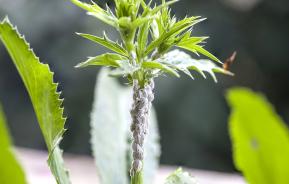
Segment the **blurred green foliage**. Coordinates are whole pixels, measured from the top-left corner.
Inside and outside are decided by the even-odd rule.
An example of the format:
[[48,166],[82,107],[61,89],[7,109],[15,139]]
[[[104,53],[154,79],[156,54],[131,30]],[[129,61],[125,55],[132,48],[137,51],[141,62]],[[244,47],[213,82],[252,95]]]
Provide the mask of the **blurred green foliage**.
[[[155,105],[158,116],[161,136],[162,152],[161,163],[184,165],[199,168],[232,171],[233,165],[231,160],[230,143],[227,128],[227,120],[229,111],[223,95],[226,88],[237,85],[246,86],[266,94],[284,120],[289,123],[289,71],[289,57],[288,53],[289,43],[289,0],[253,0],[249,1],[235,0],[182,0],[172,6],[178,17],[198,15],[209,18],[208,20],[195,27],[193,31],[196,35],[213,35],[207,43],[207,48],[215,55],[222,60],[228,57],[234,50],[238,51],[237,59],[231,70],[236,74],[235,78],[218,76],[219,82],[216,86],[213,81],[202,80],[200,76],[195,76],[199,80],[192,81],[185,77],[178,79],[167,77],[157,80],[156,97]],[[52,70],[56,73],[55,77],[60,83],[59,87],[63,91],[65,98],[66,113],[70,115],[67,124],[68,131],[63,141],[63,147],[68,151],[76,153],[90,153],[89,136],[89,116],[92,104],[95,81],[91,80],[99,70],[91,68],[85,72],[72,68],[80,61],[88,55],[92,56],[108,51],[101,47],[96,48],[94,43],[89,44],[84,40],[75,36],[74,32],[87,32],[100,36],[104,29],[111,40],[119,39],[118,35],[109,27],[97,21],[93,17],[89,18],[75,7],[69,1],[21,0],[0,0],[0,16],[3,17],[7,14],[26,36],[33,46],[37,55],[41,57],[44,63],[49,61]],[[21,80],[3,47],[0,45],[0,98],[5,107],[10,128],[15,141],[16,145],[37,148],[45,149],[45,144],[41,134],[35,125],[36,119],[27,94]],[[103,7],[105,2],[113,8],[113,2],[106,0],[97,2]],[[25,126],[26,131],[22,131]]]
[[3,184],[9,184],[13,183],[18,184],[26,184],[26,181],[24,173],[14,154],[14,152],[12,144],[6,123],[5,117],[2,108],[0,104],[0,149],[1,147],[0,156],[0,183]]
[[236,166],[244,175],[250,184],[285,184],[289,182],[289,132],[288,128],[282,120],[276,113],[271,104],[261,95],[244,88],[237,88],[229,90],[227,97],[228,100],[232,109],[232,113],[230,117],[230,130],[233,146],[234,161]]

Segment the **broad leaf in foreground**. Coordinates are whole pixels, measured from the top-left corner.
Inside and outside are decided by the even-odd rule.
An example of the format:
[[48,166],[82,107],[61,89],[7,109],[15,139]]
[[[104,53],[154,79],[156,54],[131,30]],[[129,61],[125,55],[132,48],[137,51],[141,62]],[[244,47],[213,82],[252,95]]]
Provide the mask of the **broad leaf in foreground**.
[[197,184],[197,181],[191,176],[190,175],[188,172],[185,172],[180,168],[178,169],[169,176],[166,180],[164,184]]
[[12,145],[12,141],[10,140],[10,136],[8,132],[8,127],[7,127],[4,115],[0,104],[0,149],[1,147],[0,156],[0,183],[3,184],[25,184],[27,183],[25,177],[25,175],[17,159],[14,154],[13,146]]
[[251,184],[283,184],[288,183],[289,179],[289,131],[282,119],[278,116],[270,103],[261,95],[244,88],[230,89],[227,95],[227,99],[232,109],[232,112],[230,118],[230,132],[233,145],[233,155],[235,164],[238,170],[242,172],[247,180]]
[[[95,91],[93,109],[91,115],[91,143],[94,157],[101,183],[110,184],[129,184],[128,174],[128,169],[130,161],[129,148],[130,150],[130,135],[129,128],[131,121],[129,111],[131,107],[132,100],[132,96],[130,88],[122,87],[115,78],[109,76],[110,72],[106,69],[102,69],[98,77]],[[145,142],[146,155],[145,156],[144,175],[146,184],[151,184],[154,175],[158,167],[158,159],[160,154],[158,130],[157,128],[157,124],[154,111],[152,112],[150,118],[150,129],[147,142]]]
[[62,138],[64,131],[65,118],[63,116],[62,99],[60,99],[60,94],[57,90],[57,84],[53,80],[53,74],[50,70],[48,65],[41,63],[25,40],[11,24],[6,17],[0,24],[0,38],[6,47],[20,75],[29,94],[37,118],[49,152],[49,156],[48,163],[53,174],[59,184],[70,184],[68,174],[63,165],[62,152],[59,147],[59,144]]

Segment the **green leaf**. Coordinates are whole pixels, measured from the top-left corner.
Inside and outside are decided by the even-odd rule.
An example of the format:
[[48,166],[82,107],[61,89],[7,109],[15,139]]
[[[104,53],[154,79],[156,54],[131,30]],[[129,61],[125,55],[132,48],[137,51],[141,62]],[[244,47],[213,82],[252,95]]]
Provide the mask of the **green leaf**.
[[217,77],[216,79],[215,73],[221,73],[229,75],[233,75],[234,74],[228,71],[227,71],[222,68],[217,66],[216,64],[209,60],[198,60],[191,58],[191,56],[182,51],[176,49],[164,55],[164,56],[157,60],[160,63],[164,64],[181,71],[193,78],[192,74],[187,70],[194,70],[198,72],[205,78],[206,78],[206,76],[203,72],[207,72],[211,75],[215,82],[217,82]]
[[60,93],[57,90],[57,84],[53,82],[53,74],[50,70],[48,65],[41,63],[25,40],[11,24],[7,17],[0,24],[0,38],[6,47],[20,75],[29,94],[37,118],[49,152],[49,156],[48,163],[53,174],[59,184],[69,184],[68,174],[63,165],[63,161],[61,156],[62,152],[58,146],[62,138],[64,131],[65,118],[63,118],[63,109],[61,105],[63,101],[60,97]]
[[[132,89],[127,87],[122,87],[115,78],[109,77],[110,72],[104,68],[99,73],[95,90],[93,109],[91,115],[91,141],[93,153],[100,178],[100,183],[111,184],[129,184],[128,171],[131,163],[130,159],[131,153],[129,152],[130,148],[130,141],[131,137],[129,129],[131,123],[130,112],[132,101]],[[157,170],[160,151],[158,130],[155,115],[155,113],[151,113],[150,120],[150,129],[145,146],[145,161],[144,168],[145,184],[151,184],[153,177]]]
[[104,32],[104,36],[103,38],[88,34],[80,33],[75,33],[87,39],[97,43],[111,50],[124,56],[128,56],[128,54],[126,50],[120,45],[118,43],[114,42],[107,38],[106,34]]
[[164,72],[168,73],[177,77],[180,77],[178,73],[175,71],[176,70],[168,66],[158,62],[150,61],[146,61],[148,62],[143,62],[142,64],[142,68],[147,69],[158,69]]
[[10,136],[8,132],[8,129],[3,111],[1,105],[0,106],[0,145],[1,149],[0,154],[0,183],[3,184],[27,184],[26,180],[25,175],[16,157],[15,156],[12,144],[12,141],[10,140]]
[[82,2],[78,0],[71,0],[71,2],[75,4],[77,6],[87,11],[88,11],[87,14],[93,16],[97,18],[105,23],[115,27],[118,27],[117,20],[115,16],[113,15],[111,11],[106,11],[104,10],[95,3],[89,4]]
[[164,8],[165,8],[179,1],[180,0],[173,0],[166,2],[161,4],[161,5],[154,7],[149,13],[150,15],[154,15]]
[[180,168],[178,169],[174,172],[166,179],[165,184],[197,184],[196,180],[194,179],[196,178],[191,177],[189,173],[187,172],[185,172]]
[[[150,44],[147,48],[145,54],[147,55],[152,52],[155,48],[159,47],[160,45],[165,43],[165,42],[170,39],[179,40],[175,37],[180,34],[186,30],[190,28],[194,25],[206,19],[199,19],[201,18],[197,16],[193,16],[193,17],[186,18],[176,23],[167,31],[161,34],[159,38],[150,43]],[[169,47],[173,46],[173,44],[176,44],[173,41]]]
[[196,52],[208,57],[209,58],[217,62],[222,64],[222,62],[216,57],[212,54],[206,50],[201,46],[194,43],[190,43],[188,40],[184,42],[180,42],[180,43],[176,45],[179,47],[190,51],[196,53]]
[[140,27],[138,31],[137,42],[137,46],[138,56],[142,58],[143,56],[144,58],[143,53],[147,45],[147,43],[149,32],[149,28],[151,23],[150,21],[146,23]]
[[99,66],[104,66],[115,67],[119,67],[121,66],[121,62],[125,62],[127,59],[127,58],[120,55],[111,53],[106,53],[108,54],[104,54],[97,56],[93,57],[89,57],[87,61],[80,63],[74,67],[78,68],[82,67],[81,68],[89,66],[94,66],[92,65]]
[[261,94],[255,93],[245,88],[233,88],[227,94],[227,99],[232,109],[229,125],[231,138],[233,146],[233,156],[236,167],[243,173],[247,181],[251,184],[283,184],[288,183],[289,179],[289,131],[285,124],[268,101]]

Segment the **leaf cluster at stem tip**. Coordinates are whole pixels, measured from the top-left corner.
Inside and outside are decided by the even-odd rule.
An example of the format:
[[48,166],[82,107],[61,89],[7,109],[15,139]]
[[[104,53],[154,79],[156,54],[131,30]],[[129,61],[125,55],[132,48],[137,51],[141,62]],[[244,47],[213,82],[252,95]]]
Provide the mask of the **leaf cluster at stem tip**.
[[[84,67],[93,65],[113,67],[112,75],[126,77],[131,82],[136,79],[143,87],[150,79],[166,73],[179,77],[178,71],[181,71],[193,78],[191,74],[190,70],[194,70],[200,72],[203,76],[203,71],[209,72],[216,82],[215,72],[220,72],[226,74],[232,74],[218,66],[216,63],[223,64],[220,60],[204,48],[204,41],[209,37],[196,37],[192,36],[192,27],[205,19],[198,16],[185,17],[179,21],[171,12],[169,6],[177,2],[177,0],[154,2],[151,0],[147,2],[144,0],[114,0],[115,5],[115,9],[111,9],[107,5],[105,9],[94,2],[86,3],[77,0],[70,0],[77,6],[87,11],[88,15],[92,16],[113,27],[119,32],[121,39],[121,43],[115,42],[109,39],[105,34],[101,37],[88,34],[78,33],[77,34],[87,39],[103,46],[112,51],[114,53],[107,53],[103,55],[92,57],[76,66],[77,67]],[[202,54],[211,60],[202,60],[202,62],[192,58],[187,54],[182,51],[177,51],[182,53],[181,55],[187,57],[173,58],[178,62],[171,62],[171,58],[167,58],[177,50],[171,51],[175,47],[194,53],[198,56]]]

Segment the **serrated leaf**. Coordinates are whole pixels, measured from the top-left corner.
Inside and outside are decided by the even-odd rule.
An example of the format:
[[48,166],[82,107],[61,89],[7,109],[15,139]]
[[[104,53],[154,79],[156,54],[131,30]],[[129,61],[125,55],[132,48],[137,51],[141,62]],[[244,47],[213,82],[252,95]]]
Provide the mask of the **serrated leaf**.
[[65,118],[63,118],[63,109],[61,106],[63,100],[60,99],[60,94],[57,90],[57,84],[53,80],[53,74],[50,70],[48,65],[41,63],[25,40],[11,24],[7,18],[0,23],[0,38],[6,47],[22,79],[30,97],[40,127],[49,152],[49,156],[48,163],[53,174],[59,184],[70,184],[67,172],[63,166],[62,153],[58,146],[62,138],[64,131]]
[[92,4],[85,3],[78,0],[72,0],[70,1],[79,7],[87,11],[87,14],[93,16],[97,18],[105,23],[118,28],[117,19],[113,16],[111,11],[106,11],[100,7],[95,3],[92,2]]
[[176,70],[172,68],[159,62],[149,61],[146,62],[143,62],[142,64],[142,68],[147,69],[158,69],[164,72],[168,73],[177,77],[180,77]]
[[24,173],[14,153],[12,142],[10,138],[10,137],[4,114],[1,105],[0,106],[0,145],[1,149],[0,154],[0,183],[3,184],[13,184],[11,183],[20,184],[26,184],[26,178]]
[[232,73],[222,68],[217,66],[216,64],[209,60],[198,60],[191,58],[191,56],[182,51],[176,49],[164,55],[164,56],[157,60],[159,62],[167,65],[178,70],[182,71],[186,74],[192,77],[188,72],[187,70],[194,70],[198,72],[205,78],[206,78],[206,76],[203,72],[207,72],[211,75],[215,82],[217,82],[216,78],[215,73],[221,73],[229,75],[233,75]]
[[191,176],[190,175],[188,172],[185,172],[180,168],[178,169],[169,176],[166,180],[164,184],[197,184],[197,181]]
[[128,54],[126,50],[120,45],[118,43],[114,42],[107,38],[107,37],[104,32],[104,36],[103,38],[88,34],[80,33],[76,33],[79,35],[85,38],[101,45],[111,50],[124,56],[128,56]]
[[233,146],[233,156],[235,165],[244,175],[247,181],[251,184],[283,184],[288,183],[289,179],[289,130],[286,125],[278,115],[270,103],[261,94],[255,93],[248,89],[244,88],[232,88],[227,94],[227,99],[232,109],[229,124],[230,133]]
[[205,56],[206,56],[214,61],[215,61],[222,64],[222,62],[216,57],[208,51],[201,46],[193,43],[191,43],[188,41],[186,42],[181,42],[178,44],[176,45],[179,47],[190,51],[195,53],[197,52]]
[[[93,153],[100,178],[101,183],[110,184],[129,184],[128,173],[130,165],[130,144],[128,140],[131,138],[129,128],[131,122],[130,113],[129,114],[132,102],[132,88],[122,87],[115,78],[109,77],[110,72],[106,69],[103,68],[98,75],[95,91],[93,109],[91,115],[91,141]],[[156,119],[153,112],[150,117],[150,129],[145,146],[146,155],[145,155],[144,176],[148,176],[145,179],[145,184],[151,184],[153,177],[156,172],[158,165],[158,160],[160,152],[158,132]]]
[[122,56],[117,54],[111,53],[106,53],[108,54],[104,54],[97,56],[93,57],[89,57],[89,59],[87,61],[80,63],[74,67],[79,68],[81,68],[89,66],[102,66],[115,67],[119,67],[121,66],[121,62],[128,62],[125,57]]
[[[155,40],[150,43],[145,52],[146,55],[150,53],[155,49],[166,42],[169,38],[174,39],[176,39],[176,36],[180,34],[184,31],[192,27],[194,25],[206,19],[199,19],[201,18],[197,16],[193,16],[193,17],[186,18],[182,20],[177,22],[167,31],[163,33]],[[174,44],[174,42],[169,43],[172,44]],[[169,47],[173,46],[174,45],[170,45]]]

